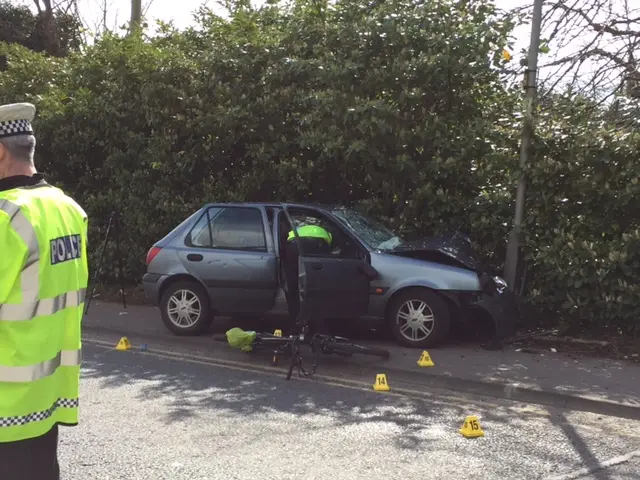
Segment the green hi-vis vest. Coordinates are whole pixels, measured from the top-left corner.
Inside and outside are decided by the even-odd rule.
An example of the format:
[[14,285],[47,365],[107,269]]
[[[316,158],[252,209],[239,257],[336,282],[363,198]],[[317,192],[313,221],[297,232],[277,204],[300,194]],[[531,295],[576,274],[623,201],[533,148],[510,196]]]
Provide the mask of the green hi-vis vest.
[[87,230],[87,215],[79,205],[57,188],[46,184],[0,191],[0,443],[17,441],[46,434],[57,423],[71,425],[78,424],[79,386],[81,355],[81,321],[88,279],[88,266],[86,250]]

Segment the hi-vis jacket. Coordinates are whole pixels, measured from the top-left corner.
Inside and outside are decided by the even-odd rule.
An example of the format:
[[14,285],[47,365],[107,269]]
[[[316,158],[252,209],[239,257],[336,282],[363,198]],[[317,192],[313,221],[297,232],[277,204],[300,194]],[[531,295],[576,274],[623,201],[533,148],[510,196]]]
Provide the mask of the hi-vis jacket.
[[78,423],[79,383],[81,356],[81,321],[88,279],[88,266],[86,250],[87,230],[87,215],[78,204],[59,189],[40,181],[0,190],[0,443],[17,441],[46,434],[56,423],[74,425]]

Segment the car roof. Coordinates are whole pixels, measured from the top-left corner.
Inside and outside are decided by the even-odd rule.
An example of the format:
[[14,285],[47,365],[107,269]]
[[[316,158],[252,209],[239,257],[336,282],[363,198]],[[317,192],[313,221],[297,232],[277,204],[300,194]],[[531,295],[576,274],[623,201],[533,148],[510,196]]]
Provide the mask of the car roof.
[[282,208],[283,204],[289,207],[301,207],[312,208],[329,212],[348,208],[346,205],[336,204],[308,203],[298,203],[276,202],[235,202],[217,203],[211,202],[204,205],[203,208],[214,206],[229,207],[236,206],[251,206],[256,207],[258,206],[276,208]]

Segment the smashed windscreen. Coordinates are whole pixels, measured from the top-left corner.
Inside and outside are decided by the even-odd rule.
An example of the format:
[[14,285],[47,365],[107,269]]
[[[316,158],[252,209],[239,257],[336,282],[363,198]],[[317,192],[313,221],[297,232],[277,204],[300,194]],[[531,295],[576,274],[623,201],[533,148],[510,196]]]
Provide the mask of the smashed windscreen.
[[370,247],[376,249],[390,251],[405,243],[405,241],[395,232],[381,222],[370,217],[350,209],[337,209],[331,212],[339,218],[358,235],[358,237]]

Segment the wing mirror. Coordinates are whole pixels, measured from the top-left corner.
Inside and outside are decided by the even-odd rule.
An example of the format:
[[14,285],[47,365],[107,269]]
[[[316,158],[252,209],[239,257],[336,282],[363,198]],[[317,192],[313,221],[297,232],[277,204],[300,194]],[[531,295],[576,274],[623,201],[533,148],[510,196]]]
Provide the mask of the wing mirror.
[[370,281],[376,280],[380,276],[379,272],[368,263],[369,262],[364,261],[359,266],[360,270],[368,277]]

